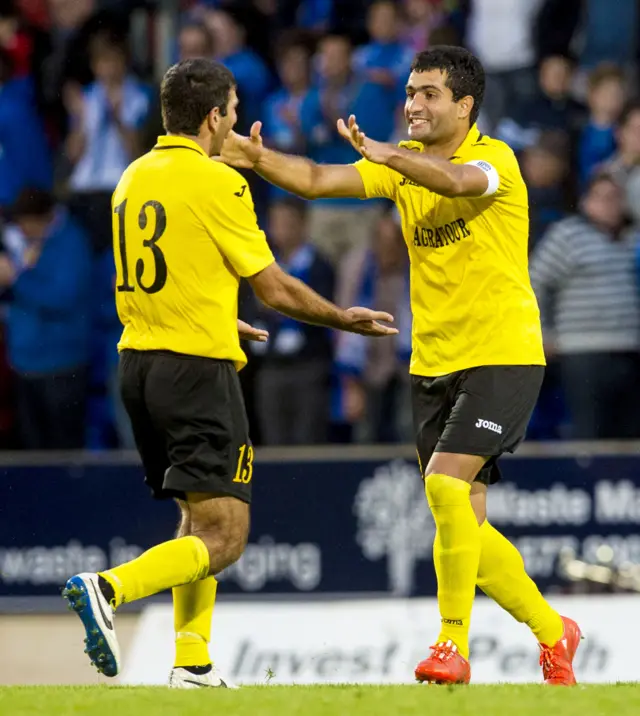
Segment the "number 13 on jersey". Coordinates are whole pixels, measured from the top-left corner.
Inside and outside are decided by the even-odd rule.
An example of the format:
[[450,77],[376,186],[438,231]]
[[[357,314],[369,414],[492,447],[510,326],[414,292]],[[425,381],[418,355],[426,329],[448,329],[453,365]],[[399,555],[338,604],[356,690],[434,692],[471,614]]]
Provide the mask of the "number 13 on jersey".
[[[164,206],[159,202],[152,200],[145,202],[139,210],[137,225],[140,233],[134,231],[134,238],[126,235],[126,218],[128,201],[126,198],[122,203],[115,207],[113,211],[118,217],[118,243],[122,282],[116,287],[119,292],[132,292],[136,290],[130,279],[127,257],[127,241],[139,241],[143,247],[150,250],[149,258],[153,261],[154,269],[154,276],[152,281],[147,284],[143,283],[146,263],[144,258],[138,258],[135,267],[135,275],[137,286],[147,294],[153,294],[162,290],[166,284],[168,273],[166,259],[158,243],[165,232],[167,224],[167,216]],[[149,222],[149,215],[154,215],[154,230],[150,237],[144,239]]]

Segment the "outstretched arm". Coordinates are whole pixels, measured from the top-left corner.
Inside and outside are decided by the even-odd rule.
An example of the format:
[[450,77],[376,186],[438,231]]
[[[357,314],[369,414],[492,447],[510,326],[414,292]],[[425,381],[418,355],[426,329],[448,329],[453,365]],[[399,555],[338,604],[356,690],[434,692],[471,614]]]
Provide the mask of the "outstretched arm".
[[264,147],[260,133],[261,123],[257,122],[252,126],[249,138],[230,131],[218,160],[237,168],[252,169],[271,183],[306,199],[329,198],[366,198],[365,188],[359,172],[353,165],[323,165],[303,157],[284,154]]
[[254,168],[256,172],[271,183],[306,199],[329,198],[366,198],[364,185],[359,171],[352,165],[343,165],[319,164],[307,158],[284,154],[271,150],[265,150],[260,159]]
[[385,165],[398,172],[414,182],[442,196],[449,197],[465,196],[472,197],[480,197],[487,194],[490,189],[490,183],[488,175],[482,168],[469,164],[458,165],[444,159],[429,156],[399,147],[394,147]]
[[450,161],[407,149],[388,143],[379,142],[369,139],[360,129],[353,114],[346,125],[343,120],[338,120],[338,130],[342,137],[351,143],[356,150],[369,161],[389,167],[417,184],[445,197],[467,196],[472,197],[479,197],[492,194],[498,189],[499,179],[493,167],[485,162],[462,164],[455,164]]
[[386,313],[363,308],[352,308],[344,310],[322,297],[305,284],[286,273],[274,262],[257,274],[248,279],[258,298],[270,307],[279,312],[298,320],[309,323],[374,337],[397,334],[397,329],[382,324],[377,321],[393,322],[393,317]]

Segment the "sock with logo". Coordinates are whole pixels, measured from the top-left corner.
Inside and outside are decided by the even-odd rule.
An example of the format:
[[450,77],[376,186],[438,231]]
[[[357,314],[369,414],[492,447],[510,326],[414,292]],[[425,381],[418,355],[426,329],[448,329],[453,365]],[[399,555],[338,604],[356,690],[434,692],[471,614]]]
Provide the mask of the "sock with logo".
[[484,593],[495,601],[518,621],[528,625],[540,643],[549,646],[553,646],[563,637],[564,627],[561,617],[546,601],[531,578],[527,575],[522,557],[514,545],[490,524],[486,520],[480,528],[481,550],[477,583]]
[[438,602],[442,623],[438,643],[452,641],[465,659],[469,656],[468,634],[480,556],[480,542],[479,527],[470,502],[470,485],[461,480],[446,475],[432,474],[425,479],[425,487],[428,500],[436,525],[436,534],[434,542],[434,561],[438,584]]
[[186,668],[195,667],[204,667],[211,664],[208,646],[210,641],[212,616],[217,592],[217,580],[211,576],[205,579],[173,588],[174,620],[174,625],[176,637],[176,652],[174,666]]
[[194,535],[171,540],[156,546],[145,552],[136,559],[99,574],[113,589],[112,607],[116,608],[122,604],[144,598],[174,587],[206,578],[209,570],[209,553],[203,541]]

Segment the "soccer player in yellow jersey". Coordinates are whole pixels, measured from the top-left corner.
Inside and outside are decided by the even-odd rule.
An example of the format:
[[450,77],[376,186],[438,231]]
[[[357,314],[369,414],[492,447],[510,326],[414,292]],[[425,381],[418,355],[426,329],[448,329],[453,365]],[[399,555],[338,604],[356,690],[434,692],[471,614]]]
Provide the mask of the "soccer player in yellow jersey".
[[528,197],[516,158],[508,146],[481,134],[476,125],[485,87],[484,71],[478,59],[460,47],[437,47],[416,56],[406,88],[405,114],[410,138],[398,146],[369,140],[354,117],[338,121],[338,131],[364,158],[352,165],[318,165],[305,158],[282,155],[262,147],[258,122],[246,138],[230,133],[219,160],[235,166],[253,169],[272,183],[310,199],[322,197],[390,198],[400,213],[411,262],[411,299],[413,311],[413,353],[411,363],[414,423],[426,494],[437,528],[434,550],[442,628],[429,657],[417,666],[416,679],[440,684],[470,682],[468,631],[476,585],[519,621],[528,624],[539,642],[545,683],[566,685],[575,683],[572,662],[581,637],[578,625],[554,611],[527,575],[519,552],[486,519],[486,487],[499,479],[497,460],[503,452],[513,452],[523,438],[540,389],[545,364],[538,307],[528,277]]
[[248,538],[254,456],[237,371],[247,362],[238,335],[264,340],[265,334],[237,321],[239,278],[246,277],[260,299],[269,306],[296,319],[371,336],[385,336],[397,331],[376,321],[392,321],[388,314],[362,308],[340,309],[279,268],[257,223],[247,182],[235,169],[212,161],[236,121],[237,97],[233,75],[222,65],[205,59],[182,62],[167,71],[161,87],[161,102],[166,135],[159,138],[155,148],[127,168],[113,195],[113,233],[117,272],[116,305],[124,330],[119,345],[121,390],[149,485],[156,498],[176,498],[182,513],[177,538],[154,547],[135,560],[100,573],[77,575],[68,580],[64,594],[84,624],[89,658],[105,676],[115,676],[121,667],[113,614],[120,605],[173,588],[177,656],[169,682],[172,687],[187,688],[230,685],[212,666],[208,646],[218,573],[240,558]]

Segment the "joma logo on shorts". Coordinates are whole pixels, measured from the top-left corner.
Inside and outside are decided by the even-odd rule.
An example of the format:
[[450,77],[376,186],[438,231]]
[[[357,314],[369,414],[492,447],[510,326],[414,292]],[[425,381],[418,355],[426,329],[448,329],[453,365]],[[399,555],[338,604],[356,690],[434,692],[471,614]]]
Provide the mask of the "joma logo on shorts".
[[477,428],[487,429],[494,432],[498,434],[502,434],[503,430],[502,426],[497,424],[496,423],[481,419],[478,419],[475,426]]

